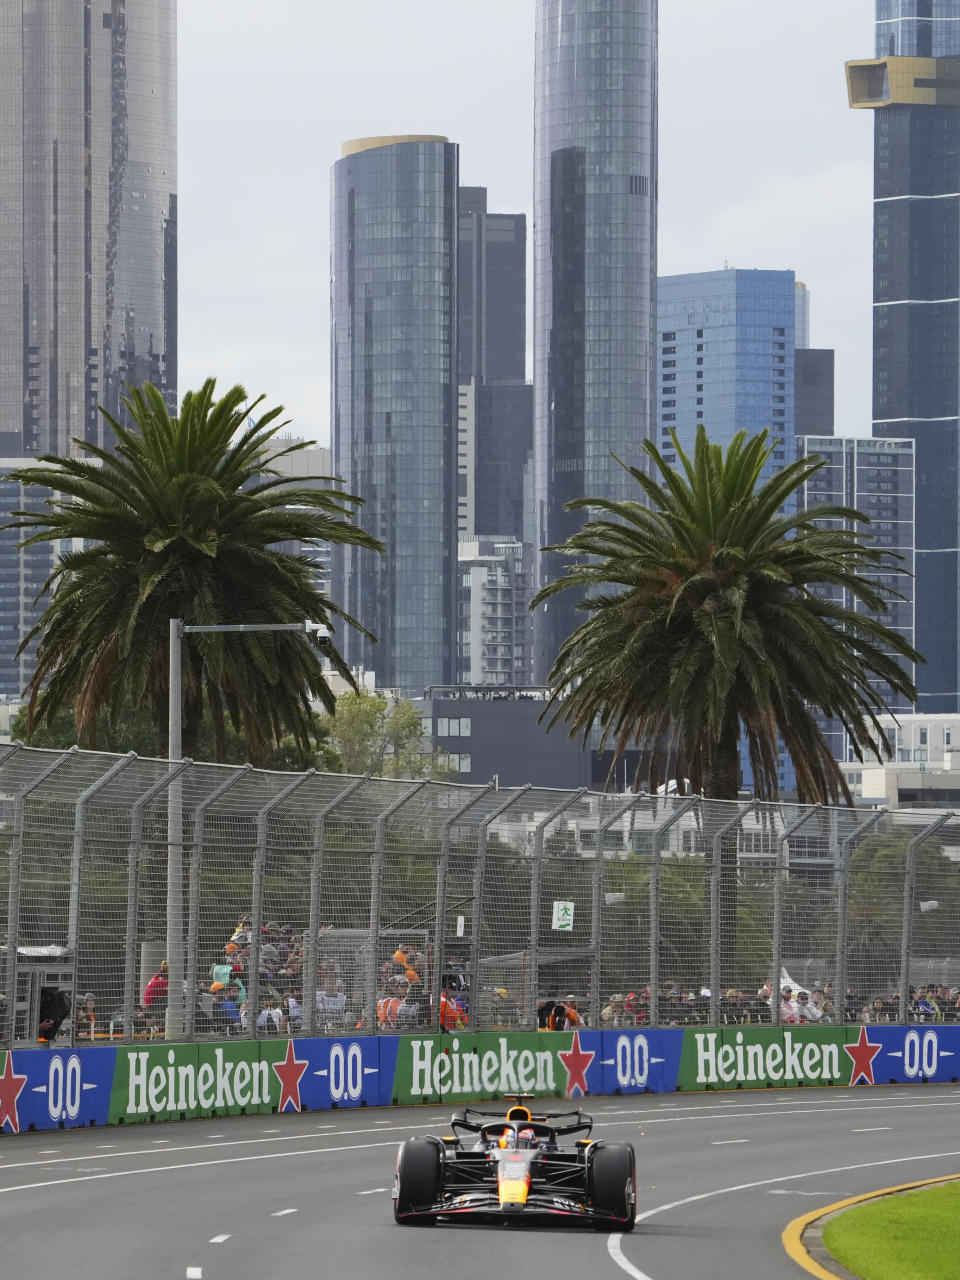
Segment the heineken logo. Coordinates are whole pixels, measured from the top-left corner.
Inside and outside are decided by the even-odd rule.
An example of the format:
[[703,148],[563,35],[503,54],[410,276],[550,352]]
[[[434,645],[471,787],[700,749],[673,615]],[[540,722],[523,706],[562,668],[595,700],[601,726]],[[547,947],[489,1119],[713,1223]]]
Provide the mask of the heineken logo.
[[220,1109],[271,1103],[269,1063],[244,1059],[232,1060],[222,1047],[216,1047],[211,1061],[200,1063],[180,1060],[173,1049],[166,1051],[166,1061],[147,1050],[126,1051],[128,1073],[126,1104],[126,1116],[174,1114],[197,1109]]
[[748,1039],[741,1030],[731,1039],[715,1031],[694,1033],[696,1048],[696,1083],[700,1085],[822,1083],[837,1081],[840,1076],[840,1045],[807,1038],[785,1029],[782,1039],[768,1041]]
[[555,1052],[547,1049],[511,1048],[508,1037],[501,1036],[496,1049],[461,1051],[459,1038],[454,1037],[448,1050],[434,1038],[414,1039],[410,1042],[411,1064],[411,1095],[416,1098],[439,1095],[473,1097],[506,1093],[533,1092],[556,1092]]

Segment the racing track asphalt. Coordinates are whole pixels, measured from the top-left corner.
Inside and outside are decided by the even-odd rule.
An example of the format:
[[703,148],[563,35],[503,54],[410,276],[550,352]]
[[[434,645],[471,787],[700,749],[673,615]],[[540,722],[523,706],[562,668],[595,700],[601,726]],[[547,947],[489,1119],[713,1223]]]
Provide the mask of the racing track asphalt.
[[33,1280],[38,1273],[68,1276],[72,1280],[297,1280],[330,1276],[345,1280],[490,1280],[490,1276],[591,1280],[797,1280],[805,1274],[785,1255],[780,1237],[785,1224],[805,1211],[874,1189],[960,1171],[960,1085],[597,1098],[584,1103],[597,1119],[596,1136],[636,1143],[640,1180],[639,1221],[633,1235],[608,1237],[587,1229],[448,1225],[427,1229],[394,1225],[389,1194],[397,1141],[410,1134],[445,1130],[449,1111],[434,1107],[293,1114],[40,1133],[0,1137],[0,1276],[5,1280]]

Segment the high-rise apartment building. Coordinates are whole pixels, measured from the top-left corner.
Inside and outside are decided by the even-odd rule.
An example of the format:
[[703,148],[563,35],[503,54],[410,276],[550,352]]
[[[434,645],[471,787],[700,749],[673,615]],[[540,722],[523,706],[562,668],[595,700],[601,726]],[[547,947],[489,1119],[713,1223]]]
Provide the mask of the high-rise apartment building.
[[420,696],[427,685],[453,681],[455,668],[457,513],[457,241],[458,147],[440,136],[368,138],[346,144],[333,170],[331,248],[332,443],[335,472],[347,491],[364,499],[357,520],[384,543],[384,555],[349,547],[336,549],[334,595],[338,602],[377,637],[376,642],[348,628],[338,637],[348,664],[375,672],[377,686]]
[[515,539],[487,537],[460,541],[458,555],[458,684],[475,686],[492,685],[518,687],[530,684],[532,623],[528,607],[531,594],[532,547]]
[[685,452],[692,452],[699,423],[705,425],[711,442],[726,446],[740,429],[752,434],[769,428],[774,451],[764,473],[769,476],[795,457],[795,392],[794,375],[796,292],[794,272],[730,269],[663,277],[658,280],[658,336],[660,445],[668,461],[676,461],[669,433],[673,427]]
[[916,670],[920,713],[950,713],[960,709],[960,358],[960,0],[876,0],[876,58],[847,64],[850,106],[875,112],[874,245],[874,349],[873,436],[915,440],[917,490],[925,497],[916,509],[916,645],[928,660]]
[[73,437],[99,442],[104,437],[98,404],[117,414],[127,385],[149,380],[175,401],[177,345],[176,0],[114,0],[96,5],[77,0],[5,0],[0,12],[0,452],[10,458],[70,452]]
[[[620,500],[635,495],[636,486],[611,454],[633,464],[640,460],[642,440],[655,436],[654,361],[657,207],[657,0],[538,0],[536,26],[534,239],[535,528],[538,547],[561,541],[578,528],[583,516],[563,510],[569,500],[588,495]],[[536,667],[542,680],[565,637],[583,620],[565,592],[536,611]],[[537,574],[541,585],[563,573],[562,557],[541,555]]]
[[[806,484],[800,498],[806,507],[827,503],[851,507],[869,516],[870,527],[856,526],[870,535],[875,545],[902,558],[897,562],[907,573],[896,573],[891,566],[888,572],[873,574],[888,596],[889,612],[883,616],[884,623],[913,643],[915,634],[914,574],[915,569],[914,522],[916,509],[915,442],[912,438],[861,438],[836,436],[817,437],[808,435],[797,439],[799,457],[820,456],[825,464]],[[849,758],[844,732],[838,722],[825,721],[823,727],[835,759],[842,762]],[[910,707],[886,689],[882,690],[893,710],[910,711]],[[854,601],[826,588],[823,593],[849,608],[854,606]]]

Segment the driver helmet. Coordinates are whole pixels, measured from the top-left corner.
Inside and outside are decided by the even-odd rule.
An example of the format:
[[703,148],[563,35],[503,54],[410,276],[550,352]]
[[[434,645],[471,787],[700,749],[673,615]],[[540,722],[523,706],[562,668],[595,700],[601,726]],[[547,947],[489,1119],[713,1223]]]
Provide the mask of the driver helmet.
[[537,1146],[537,1142],[535,1130],[531,1127],[524,1127],[519,1131],[517,1145],[522,1148],[531,1148]]
[[499,1139],[498,1144],[501,1149],[512,1149],[516,1147],[517,1143],[517,1136],[516,1131],[511,1125],[504,1129],[503,1133]]

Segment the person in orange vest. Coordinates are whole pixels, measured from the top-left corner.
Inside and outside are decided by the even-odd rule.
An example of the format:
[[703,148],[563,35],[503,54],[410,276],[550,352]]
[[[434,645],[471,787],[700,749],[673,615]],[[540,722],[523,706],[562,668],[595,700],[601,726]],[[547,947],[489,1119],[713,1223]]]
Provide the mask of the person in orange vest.
[[468,1016],[463,1006],[451,989],[445,984],[440,994],[440,1027],[442,1031],[464,1030],[468,1023]]

